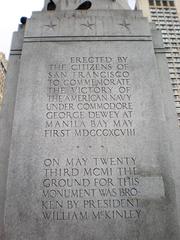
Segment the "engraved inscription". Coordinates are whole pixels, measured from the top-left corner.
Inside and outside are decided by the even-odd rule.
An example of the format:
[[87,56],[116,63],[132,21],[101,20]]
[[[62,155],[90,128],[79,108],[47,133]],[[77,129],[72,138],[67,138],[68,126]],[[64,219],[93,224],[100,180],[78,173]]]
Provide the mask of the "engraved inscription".
[[47,99],[44,128],[44,137],[59,138],[75,136],[80,137],[85,137],[89,136],[94,137],[112,137],[135,136],[136,133],[133,121],[133,111],[132,96],[131,92],[132,88],[129,70],[128,58],[124,56],[113,58],[109,56],[107,57],[95,57],[70,57],[68,62],[58,63],[49,65],[49,71],[47,77]]
[[41,201],[43,219],[50,221],[81,221],[94,220],[92,221],[119,219],[129,219],[127,220],[139,219],[141,215],[141,203],[139,197],[140,194],[138,188],[140,182],[140,178],[137,173],[135,156],[119,156],[117,157],[110,157],[106,158],[100,157],[87,158],[79,157],[76,158],[70,157],[65,158],[67,159],[53,158],[44,159],[43,164],[44,177],[42,181],[42,203]]
[[[47,139],[80,139],[95,138],[95,142],[98,138],[108,139],[107,138],[119,139],[134,137],[136,134],[134,123],[134,113],[132,95],[132,82],[128,57],[124,56],[113,57],[111,56],[78,57],[70,56],[69,58],[63,59],[55,63],[49,64],[47,76],[47,101],[44,106],[44,123],[43,136]],[[107,149],[106,143],[99,143],[99,152],[95,155],[90,155],[81,151],[81,145],[75,142],[73,152],[60,156],[48,157],[42,161],[43,176],[41,185],[42,189],[42,199],[41,203],[42,217],[45,221],[95,221],[119,219],[124,220],[134,220],[139,219],[142,213],[139,186],[141,180],[138,175],[136,166],[137,162],[136,156],[132,154],[121,155],[116,153],[103,155]],[[93,152],[95,145],[89,142],[86,146],[87,151]]]

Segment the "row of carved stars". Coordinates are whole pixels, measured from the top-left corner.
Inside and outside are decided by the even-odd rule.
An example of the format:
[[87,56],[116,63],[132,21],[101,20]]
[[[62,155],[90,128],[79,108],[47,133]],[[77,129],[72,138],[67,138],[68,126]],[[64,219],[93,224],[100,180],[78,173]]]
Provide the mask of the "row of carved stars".
[[[93,23],[90,23],[87,19],[87,22],[80,25],[83,26],[91,30],[93,30],[93,27],[97,25]],[[130,24],[125,21],[127,20],[123,20],[123,23],[121,23],[117,24],[125,28],[129,31],[131,30],[129,28]],[[50,24],[44,25],[46,27],[50,28],[51,30],[55,30],[54,29],[57,25],[58,24],[53,24],[53,23],[50,19]]]

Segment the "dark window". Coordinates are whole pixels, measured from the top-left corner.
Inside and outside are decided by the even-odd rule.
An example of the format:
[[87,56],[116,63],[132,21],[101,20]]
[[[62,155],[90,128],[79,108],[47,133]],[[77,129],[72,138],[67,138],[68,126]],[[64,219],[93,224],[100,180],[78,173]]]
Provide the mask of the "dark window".
[[168,6],[167,1],[163,1],[163,6],[167,6],[167,4]]
[[161,1],[157,0],[156,0],[156,4],[157,6],[161,6]]
[[149,5],[152,6],[154,5],[154,0],[149,0]]
[[169,4],[171,6],[175,6],[174,1],[170,1]]

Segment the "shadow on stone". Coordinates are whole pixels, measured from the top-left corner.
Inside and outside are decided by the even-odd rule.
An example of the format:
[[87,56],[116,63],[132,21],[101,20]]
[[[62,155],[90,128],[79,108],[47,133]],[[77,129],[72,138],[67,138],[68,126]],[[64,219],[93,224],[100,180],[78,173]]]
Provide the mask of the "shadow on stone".
[[76,10],[86,10],[90,9],[92,5],[91,1],[86,1],[84,2],[77,7]]
[[56,4],[51,0],[50,1],[47,6],[47,9],[48,11],[52,11],[56,9]]

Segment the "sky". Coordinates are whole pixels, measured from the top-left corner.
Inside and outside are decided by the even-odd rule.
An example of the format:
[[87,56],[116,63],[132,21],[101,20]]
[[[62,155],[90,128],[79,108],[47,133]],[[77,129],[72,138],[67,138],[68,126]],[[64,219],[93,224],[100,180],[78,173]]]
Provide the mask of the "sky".
[[[12,33],[17,30],[18,25],[20,22],[20,18],[23,16],[30,17],[33,10],[34,11],[38,11],[42,9],[44,4],[44,0],[0,0],[0,52],[6,53],[5,54],[7,59],[9,55],[10,45],[11,45]],[[131,7],[133,8],[135,0],[128,0]]]

